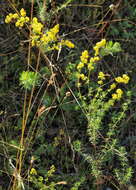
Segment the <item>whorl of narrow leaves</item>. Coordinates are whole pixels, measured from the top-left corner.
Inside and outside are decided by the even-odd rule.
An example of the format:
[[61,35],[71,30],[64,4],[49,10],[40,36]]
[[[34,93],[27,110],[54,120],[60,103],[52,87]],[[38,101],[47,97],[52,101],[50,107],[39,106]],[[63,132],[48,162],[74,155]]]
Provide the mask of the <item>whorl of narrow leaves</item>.
[[20,80],[20,85],[22,85],[25,89],[32,90],[30,89],[34,86],[37,86],[38,85],[40,81],[40,77],[39,77],[38,73],[33,72],[29,71],[24,71],[21,73]]

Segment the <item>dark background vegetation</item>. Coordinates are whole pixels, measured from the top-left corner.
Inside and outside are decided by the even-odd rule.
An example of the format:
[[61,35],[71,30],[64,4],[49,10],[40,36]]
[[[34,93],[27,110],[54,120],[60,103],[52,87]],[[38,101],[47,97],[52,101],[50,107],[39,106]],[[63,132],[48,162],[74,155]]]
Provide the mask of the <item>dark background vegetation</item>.
[[[134,173],[131,183],[135,185],[136,181],[136,131],[135,127],[136,121],[136,48],[136,0],[81,0],[73,1],[66,7],[57,12],[54,11],[57,6],[61,6],[64,2],[60,0],[55,0],[51,2],[49,1],[45,17],[48,21],[46,24],[50,27],[59,22],[60,26],[60,34],[65,36],[75,44],[75,50],[68,50],[66,49],[61,52],[59,61],[56,63],[63,70],[68,62],[75,62],[79,57],[84,48],[90,50],[95,43],[103,38],[120,42],[123,51],[115,57],[107,57],[101,65],[99,69],[104,70],[115,75],[126,73],[130,76],[131,80],[126,89],[131,90],[132,94],[131,104],[127,112],[127,116],[122,122],[123,127],[119,135],[120,144],[127,148],[129,162],[133,169]],[[11,169],[9,165],[9,158],[15,162],[17,150],[10,145],[18,146],[21,132],[21,127],[24,91],[19,84],[19,75],[26,68],[27,54],[27,44],[24,43],[28,36],[27,31],[22,31],[15,28],[12,24],[8,25],[4,23],[5,16],[14,10],[9,1],[0,0],[0,5],[0,189],[7,190],[9,186],[11,178]],[[86,133],[86,122],[83,114],[79,111],[72,110],[70,102],[64,110],[59,104],[57,110],[53,109],[38,121],[37,128],[33,138],[33,142],[28,149],[24,164],[24,174],[30,164],[31,156],[35,157],[34,166],[38,171],[41,176],[53,163],[57,169],[54,180],[66,181],[70,184],[59,189],[70,189],[71,185],[79,180],[80,176],[85,175],[87,179],[79,189],[85,190],[93,189],[91,177],[89,174],[89,166],[78,153],[73,152],[71,143],[79,138],[88,148]],[[18,10],[23,7],[30,14],[31,1],[18,1],[12,2]],[[101,190],[109,186],[113,188],[110,177],[101,184]],[[40,18],[40,8],[35,0],[34,9],[34,15]],[[55,147],[53,146],[54,138],[60,136],[59,144]],[[52,100],[45,96],[45,105],[48,106]],[[28,129],[33,119],[34,109],[27,125]],[[32,61],[34,62],[37,55],[36,49],[33,49],[33,56]],[[54,90],[49,89],[49,97],[53,97]],[[59,87],[63,86],[63,81],[58,79]],[[116,6],[111,11],[109,7],[112,3]],[[60,129],[64,131],[64,135],[60,135]],[[54,52],[52,60],[55,60],[56,56]],[[113,166],[117,164],[114,160]],[[42,65],[46,64],[41,62]]]

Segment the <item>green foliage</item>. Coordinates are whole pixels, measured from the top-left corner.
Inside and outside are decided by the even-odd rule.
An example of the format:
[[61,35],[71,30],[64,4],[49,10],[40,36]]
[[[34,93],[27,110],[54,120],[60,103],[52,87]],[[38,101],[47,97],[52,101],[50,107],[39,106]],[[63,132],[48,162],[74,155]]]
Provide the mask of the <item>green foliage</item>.
[[102,56],[105,56],[110,54],[113,55],[115,53],[121,52],[122,48],[121,50],[120,43],[117,42],[113,43],[112,41],[108,41],[110,42],[107,42],[106,47],[100,50],[102,51],[100,52]]
[[39,75],[37,75],[39,74],[34,72],[28,71],[23,71],[20,76],[20,85],[21,85],[26,89],[31,90],[32,88],[33,87],[39,85],[40,79]]
[[29,179],[32,184],[34,184],[34,188],[37,188],[41,190],[55,190],[55,186],[58,185],[54,182],[50,182],[48,185],[48,178],[53,176],[53,174],[55,171],[55,167],[52,165],[50,169],[49,171],[48,169],[47,175],[48,176],[44,177],[38,175],[36,170],[33,168],[31,169]]
[[129,39],[131,40],[135,38],[136,34],[135,29],[136,27],[133,22],[136,14],[135,2],[132,0],[133,1],[128,1],[126,0],[123,2],[124,6],[124,10],[120,12],[119,10],[118,12],[115,16],[116,19],[122,19],[122,21],[120,22],[115,22],[114,24],[110,25],[109,31],[109,35],[111,35],[115,37],[119,36],[124,39]]
[[131,178],[132,178],[133,171],[131,167],[128,165],[128,161],[126,157],[126,152],[124,148],[125,147],[120,147],[117,153],[119,157],[119,159],[121,163],[121,167],[116,169],[114,169],[114,172],[116,177],[121,185],[123,185],[129,183]]
[[81,177],[80,181],[76,182],[74,185],[70,190],[78,190],[80,185],[85,181],[85,178],[83,177]]
[[81,141],[77,140],[73,142],[73,146],[75,151],[80,152],[81,150]]

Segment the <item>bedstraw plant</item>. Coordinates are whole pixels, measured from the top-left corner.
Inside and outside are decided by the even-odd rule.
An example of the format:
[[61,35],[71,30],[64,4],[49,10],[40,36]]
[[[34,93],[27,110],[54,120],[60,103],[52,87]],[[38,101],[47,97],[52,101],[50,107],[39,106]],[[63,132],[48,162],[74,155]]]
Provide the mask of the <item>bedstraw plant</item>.
[[[21,31],[25,31],[29,39],[26,40],[26,43],[28,43],[28,58],[26,66],[26,70],[20,73],[19,80],[21,86],[24,90],[24,99],[23,112],[23,116],[21,120],[22,124],[21,133],[21,138],[19,144],[19,148],[17,152],[16,159],[16,165],[13,167],[16,171],[16,175],[13,174],[13,178],[11,179],[12,183],[11,189],[19,190],[25,187],[23,180],[21,176],[23,167],[23,164],[26,154],[32,143],[32,140],[34,143],[34,135],[36,132],[36,126],[39,121],[41,116],[43,112],[45,112],[46,107],[42,105],[44,101],[44,97],[46,96],[48,88],[53,84],[55,85],[54,80],[55,75],[53,70],[53,66],[46,54],[54,50],[59,51],[62,47],[66,46],[69,48],[74,48],[74,44],[71,41],[63,39],[59,36],[59,24],[56,24],[53,28],[49,28],[45,25],[39,21],[37,17],[28,17],[25,9],[23,8],[18,12],[14,13],[10,13],[6,16],[5,21],[6,24],[11,24]],[[38,57],[36,61],[36,66],[35,63],[31,63],[32,53],[32,48],[37,48],[38,52]],[[41,54],[48,63],[48,67],[41,68],[40,60]],[[46,88],[43,93],[40,103],[36,106],[35,102],[36,102],[40,95],[42,88],[45,84],[47,84]],[[47,189],[54,189],[55,183],[51,183],[48,188],[41,182],[42,188]],[[38,183],[35,177],[34,183]],[[28,123],[30,123],[30,126],[27,130]],[[36,92],[37,89],[37,94]],[[46,101],[47,103],[47,98]],[[33,115],[35,116],[30,116]]]
[[[120,143],[119,137],[121,121],[126,117],[126,113],[131,102],[131,91],[125,91],[125,86],[130,82],[130,77],[125,73],[120,76],[113,76],[109,73],[98,70],[98,65],[101,63],[105,56],[112,55],[115,53],[122,51],[119,43],[110,41],[108,43],[105,38],[100,41],[96,43],[96,44],[93,48],[94,52],[94,56],[90,56],[88,50],[83,51],[77,64],[71,64],[67,65],[66,72],[68,79],[69,83],[71,83],[71,88],[76,88],[76,99],[79,106],[76,106],[76,109],[81,109],[81,111],[87,121],[87,130],[86,130],[90,146],[86,150],[86,143],[85,145],[79,140],[72,142],[75,149],[84,159],[89,164],[90,168],[90,173],[94,181],[94,189],[100,188],[100,186],[110,179],[110,183],[113,184],[117,188],[126,188],[126,186],[130,181],[133,173],[132,169],[129,165],[126,149]],[[118,163],[119,164],[114,164],[114,158]]]

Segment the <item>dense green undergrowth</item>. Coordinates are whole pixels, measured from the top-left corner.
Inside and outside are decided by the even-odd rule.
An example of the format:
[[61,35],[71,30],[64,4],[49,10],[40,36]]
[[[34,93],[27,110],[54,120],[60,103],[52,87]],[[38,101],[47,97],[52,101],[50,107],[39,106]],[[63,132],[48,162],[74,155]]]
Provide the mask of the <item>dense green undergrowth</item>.
[[31,0],[27,1],[9,0],[6,2],[2,0],[0,4],[0,66],[1,70],[0,75],[0,117],[0,189],[5,190],[20,190],[24,189],[35,190],[106,190],[119,190],[134,189],[135,183],[136,136],[135,131],[135,91],[136,87],[135,68],[135,35],[136,37],[135,26],[136,4],[134,0],[114,1],[100,0],[90,1],[80,0],[76,1],[72,0],[60,1],[51,0],[45,1]]

